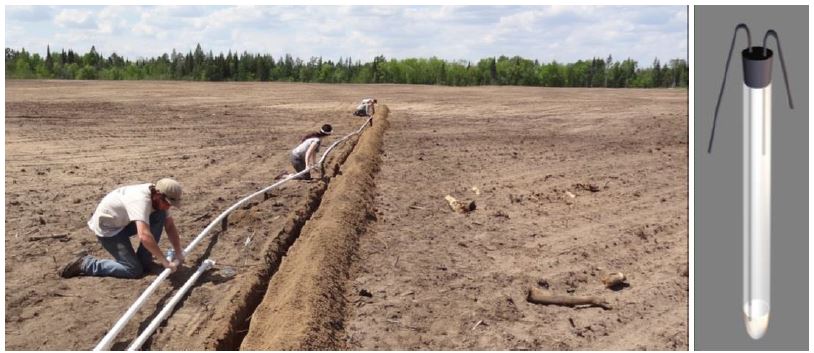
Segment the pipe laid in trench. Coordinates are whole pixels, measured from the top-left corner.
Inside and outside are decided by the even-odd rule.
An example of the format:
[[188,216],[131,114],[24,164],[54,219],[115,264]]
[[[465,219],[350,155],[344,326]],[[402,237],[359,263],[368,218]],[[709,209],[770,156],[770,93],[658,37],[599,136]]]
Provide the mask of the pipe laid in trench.
[[287,252],[278,269],[270,280],[262,301],[252,313],[248,331],[239,346],[240,350],[260,351],[293,350],[343,350],[342,328],[347,306],[342,293],[351,259],[354,255],[357,239],[376,214],[372,207],[375,191],[374,176],[381,161],[383,136],[387,126],[388,109],[382,109],[382,114],[378,115],[376,126],[360,138],[345,162],[341,166],[341,170],[328,186],[323,196],[319,207],[304,226],[296,244]]
[[[123,315],[93,349],[95,351],[110,350],[114,340],[139,309],[145,304],[147,300],[158,287],[161,282],[168,277],[171,272],[171,269],[164,269],[128,309]],[[240,200],[218,216],[183,250],[185,258],[203,239],[207,235],[224,219],[232,212],[246,203],[251,199],[283,184],[293,179],[302,176],[316,166],[314,165],[300,172],[290,175],[279,181]],[[361,133],[371,122],[374,117],[369,117],[359,129],[334,142],[323,154],[319,161],[316,165],[322,165],[327,156],[333,149],[337,145],[353,136]]]
[[143,344],[166,318],[183,297],[191,288],[202,274],[209,269],[214,266],[215,262],[209,259],[207,259],[201,264],[197,270],[185,283],[164,307],[145,329],[131,344],[127,349],[129,351],[134,351],[140,349]]

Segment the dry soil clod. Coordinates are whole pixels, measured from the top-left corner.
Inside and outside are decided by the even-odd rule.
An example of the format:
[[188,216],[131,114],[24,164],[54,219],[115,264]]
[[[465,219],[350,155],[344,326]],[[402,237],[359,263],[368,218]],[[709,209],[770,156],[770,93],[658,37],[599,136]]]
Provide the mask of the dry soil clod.
[[601,278],[602,283],[604,284],[606,288],[612,288],[621,285],[625,283],[626,277],[623,273],[619,272],[612,272],[614,273],[609,273],[605,275]]
[[463,202],[456,199],[450,195],[446,195],[445,198],[452,210],[459,213],[465,213],[473,211],[476,207],[475,201]]
[[602,189],[599,186],[593,183],[588,183],[584,184],[582,183],[578,183],[574,185],[575,189],[580,189],[592,192],[598,192]]
[[603,299],[596,297],[568,296],[550,295],[539,289],[531,287],[528,291],[527,301],[535,304],[568,306],[571,307],[582,305],[596,306],[601,307],[606,310],[612,310],[611,306]]

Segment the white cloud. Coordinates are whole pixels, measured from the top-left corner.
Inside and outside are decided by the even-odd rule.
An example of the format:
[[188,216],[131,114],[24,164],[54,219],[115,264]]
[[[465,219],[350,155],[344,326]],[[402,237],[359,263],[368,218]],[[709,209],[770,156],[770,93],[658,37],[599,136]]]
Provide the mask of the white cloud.
[[18,21],[19,22],[37,22],[50,20],[54,14],[50,6],[6,6],[6,22]]
[[93,16],[93,12],[88,10],[68,9],[62,9],[57,15],[54,21],[58,26],[67,28],[88,29],[96,27],[96,22]]
[[[186,53],[200,43],[206,51],[268,53],[278,57],[287,53],[305,60],[312,56],[334,59],[350,56],[365,61],[382,54],[388,58],[427,57],[434,56],[449,60],[464,59],[475,62],[482,58],[502,55],[568,62],[595,57],[633,58],[648,66],[656,56],[664,62],[677,57],[686,59],[686,6],[629,7],[604,6],[195,6],[9,7],[6,11],[6,29],[7,47],[36,44],[43,49],[48,43],[82,51],[93,45],[106,54],[114,52],[133,58],[159,55],[173,50]],[[20,26],[15,25],[42,18],[51,19],[46,25]]]
[[115,6],[107,6],[97,13],[97,20],[99,33],[110,34],[126,29],[128,26],[127,11],[129,10],[125,7]]

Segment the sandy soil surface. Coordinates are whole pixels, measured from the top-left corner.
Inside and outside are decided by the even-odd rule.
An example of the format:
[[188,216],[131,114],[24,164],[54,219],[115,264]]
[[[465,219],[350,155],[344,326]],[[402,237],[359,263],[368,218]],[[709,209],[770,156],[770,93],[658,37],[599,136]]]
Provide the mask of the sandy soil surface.
[[[687,205],[687,91],[502,88],[447,89],[410,87],[399,91],[387,100],[392,108],[391,125],[385,139],[382,167],[376,181],[377,221],[362,238],[347,295],[355,305],[345,325],[349,349],[512,349],[671,350],[688,348]],[[527,289],[531,287],[547,287],[551,294],[598,296],[612,304],[613,310],[536,305],[526,302]],[[612,290],[602,287],[601,275],[619,271],[627,275],[629,286]],[[476,203],[476,210],[466,215],[451,211],[443,197],[447,195]]]
[[[687,349],[687,96],[684,90],[598,90],[497,87],[464,88],[388,85],[329,85],[243,83],[7,81],[6,88],[6,176],[5,181],[6,349],[91,349],[152,279],[58,278],[55,270],[81,250],[107,257],[84,224],[100,198],[115,187],[173,176],[187,188],[184,210],[174,212],[185,244],[230,204],[266,185],[289,164],[286,152],[307,132],[329,121],[341,135],[363,123],[349,114],[360,97],[372,95],[389,108],[389,126],[380,126],[380,146],[357,147],[356,138],[336,152],[323,181],[293,183],[231,215],[229,229],[205,240],[187,260],[191,267],[208,257],[217,261],[144,348],[151,349],[238,349],[251,328],[269,324],[254,319],[255,307],[274,308],[275,283],[297,271],[307,274],[315,289],[303,296],[322,295],[332,319],[311,320],[333,339],[292,343],[288,347],[351,349]],[[123,350],[195,268],[172,275],[120,336],[113,348]],[[612,305],[612,310],[535,305],[525,301],[528,287],[545,285],[552,294],[600,295]],[[308,239],[343,239],[339,266],[333,256],[321,258],[329,271],[305,270],[307,247],[323,254],[336,244]],[[609,270],[625,272],[630,285],[606,290],[598,279]],[[478,205],[468,214],[453,213],[443,199],[448,194]],[[346,210],[347,220],[325,228],[314,226],[329,210]],[[332,197],[331,189],[352,190],[362,198]],[[381,161],[351,162],[379,149]],[[347,206],[366,202],[371,212],[349,212]],[[261,348],[283,347],[269,340]]]

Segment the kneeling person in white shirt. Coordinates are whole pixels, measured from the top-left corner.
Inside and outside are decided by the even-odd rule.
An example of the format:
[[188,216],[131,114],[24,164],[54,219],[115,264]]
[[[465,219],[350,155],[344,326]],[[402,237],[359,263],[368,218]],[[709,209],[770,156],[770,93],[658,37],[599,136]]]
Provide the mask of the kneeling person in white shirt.
[[[184,260],[178,232],[173,218],[168,212],[171,207],[181,207],[182,186],[174,179],[164,178],[153,184],[140,184],[121,187],[107,194],[101,201],[88,223],[89,228],[94,232],[98,240],[115,259],[99,259],[92,256],[81,256],[65,265],[60,271],[60,276],[67,278],[81,275],[126,278],[138,278],[148,271],[153,263],[152,257],[157,259],[163,267],[175,271]],[[163,230],[165,229],[175,253],[171,262],[165,258],[158,244]],[[129,237],[138,234],[140,245],[137,250],[133,249]]]

